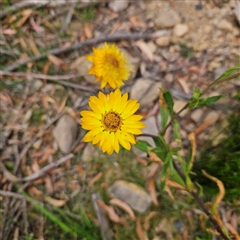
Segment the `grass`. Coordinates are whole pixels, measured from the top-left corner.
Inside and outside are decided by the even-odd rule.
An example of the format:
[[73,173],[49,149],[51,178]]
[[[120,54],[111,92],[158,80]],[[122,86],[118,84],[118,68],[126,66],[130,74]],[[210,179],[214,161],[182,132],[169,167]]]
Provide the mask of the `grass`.
[[228,118],[229,126],[223,131],[227,137],[224,138],[214,147],[211,141],[201,152],[199,158],[194,166],[193,171],[197,174],[194,178],[197,182],[203,186],[205,196],[213,196],[218,193],[218,189],[215,183],[205,178],[201,173],[201,169],[203,169],[209,174],[216,177],[223,182],[225,187],[226,193],[224,199],[228,201],[234,201],[240,197],[239,189],[240,183],[240,123],[240,114],[239,113],[235,114],[231,114]]

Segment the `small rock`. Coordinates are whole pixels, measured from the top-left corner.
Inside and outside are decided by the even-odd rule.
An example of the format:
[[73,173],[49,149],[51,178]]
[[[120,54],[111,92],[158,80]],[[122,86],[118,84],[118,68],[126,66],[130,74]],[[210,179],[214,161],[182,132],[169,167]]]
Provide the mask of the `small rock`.
[[233,79],[233,84],[238,87],[240,87],[240,78],[236,78],[238,79]]
[[147,42],[147,45],[151,52],[152,53],[156,52],[157,48],[156,44],[152,41],[148,41],[150,42]]
[[61,117],[56,126],[56,127],[53,132],[54,137],[60,149],[63,153],[69,153],[72,149],[73,144],[76,137],[77,131],[77,124],[75,120],[70,116],[66,114],[65,115]]
[[214,79],[216,79],[222,75],[226,70],[224,67],[221,67],[214,69],[213,75],[214,73]]
[[33,148],[37,150],[39,149],[42,143],[42,139],[38,139],[33,145]]
[[171,83],[169,84],[173,83],[174,79],[173,74],[169,73],[168,72],[165,76],[165,80],[169,83]]
[[239,25],[240,25],[240,3],[236,1],[235,4],[235,6],[234,13]]
[[36,91],[38,91],[41,87],[42,89],[43,83],[41,80],[37,79],[36,79],[33,84],[33,89]]
[[190,117],[194,122],[198,124],[198,122],[199,124],[203,116],[204,112],[204,110],[199,108],[199,109],[194,110],[191,115]]
[[84,149],[83,152],[81,159],[86,162],[93,160],[94,158],[98,158],[99,156],[99,152],[97,148],[96,150],[96,146],[95,148],[91,143],[88,143]]
[[113,198],[117,198],[125,202],[132,208],[137,211],[141,213],[143,213],[147,211],[151,204],[151,199],[149,195],[143,188],[138,185],[134,183],[128,182],[124,180],[117,180],[113,185],[108,188],[108,192],[111,197]]
[[158,97],[159,93],[160,90],[158,89],[162,86],[160,82],[157,82],[147,78],[140,78],[142,79],[138,79],[132,87],[130,93],[131,98],[136,99],[140,104],[140,108],[149,107],[152,105],[154,100]]
[[115,12],[119,12],[127,8],[129,3],[128,4],[128,0],[120,0],[122,1],[116,0],[112,0],[108,5],[110,9],[114,11]]
[[81,74],[87,83],[93,84],[97,86],[100,85],[98,84],[100,83],[95,81],[95,76],[91,74],[88,74],[88,70],[91,68],[92,64],[92,63],[88,61],[85,57],[86,56],[83,56],[76,59],[74,63],[72,63],[71,69],[74,70],[75,70],[80,74]]
[[140,58],[134,57],[129,54],[125,49],[121,48],[121,52],[123,52],[126,56],[129,62],[129,63],[133,68],[131,72],[130,73],[129,79],[127,80],[131,80],[135,79],[138,70],[140,65]]
[[185,35],[189,30],[189,28],[187,24],[182,24],[180,23],[178,24],[174,27],[173,32],[177,37],[181,37]]
[[[154,116],[152,116],[142,121],[144,124],[145,122],[146,127],[142,129],[142,132],[145,133],[154,135],[158,135],[159,131],[157,125],[156,126],[156,121]],[[141,136],[136,138],[138,139],[136,140],[143,140],[148,142],[151,146],[155,147],[155,144],[152,138],[148,137]],[[140,157],[146,157],[147,155],[147,153],[143,152],[142,151],[138,149],[133,145],[133,150],[134,154],[135,154]]]
[[160,11],[157,17],[154,21],[156,27],[161,29],[162,28],[170,28],[181,22],[181,19],[178,13],[173,10],[169,9],[169,11],[163,10]]
[[159,46],[164,47],[168,46],[170,43],[170,38],[171,40],[170,36],[162,36],[164,37],[159,37],[156,41],[156,42]]
[[[173,107],[174,113],[178,113],[186,104],[186,102],[184,101],[179,100],[175,100],[174,102],[174,106]],[[179,117],[183,117],[188,113],[188,109],[186,109],[179,114],[181,116]]]
[[210,111],[206,116],[204,119],[204,122],[210,121],[214,121],[214,122],[218,120],[219,118],[219,113],[216,111]]
[[30,119],[32,115],[33,112],[32,109],[29,109],[26,113],[23,118],[23,123],[27,123]]
[[219,29],[231,32],[233,30],[233,26],[230,22],[225,19],[221,19],[223,20],[220,20],[218,24],[217,25],[217,26]]

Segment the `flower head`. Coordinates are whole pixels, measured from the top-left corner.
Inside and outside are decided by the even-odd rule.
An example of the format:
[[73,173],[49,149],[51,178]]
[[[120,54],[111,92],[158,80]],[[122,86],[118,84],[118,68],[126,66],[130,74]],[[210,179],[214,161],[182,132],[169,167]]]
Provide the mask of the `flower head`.
[[145,123],[140,122],[143,116],[134,114],[139,107],[139,103],[135,100],[128,100],[128,93],[126,93],[123,96],[118,88],[114,91],[107,95],[105,95],[101,92],[99,92],[98,97],[94,96],[90,97],[89,105],[92,111],[84,110],[80,112],[81,116],[80,123],[82,126],[82,128],[89,131],[85,136],[83,140],[86,142],[91,142],[102,148],[102,151],[112,155],[113,151],[119,153],[119,144],[123,146],[125,149],[130,150],[131,146],[130,142],[135,145],[136,141],[134,136],[143,133],[140,129],[145,127]]
[[104,47],[98,49],[94,48],[93,49],[93,55],[87,55],[86,57],[89,61],[93,63],[93,66],[89,69],[88,73],[96,76],[96,81],[101,81],[101,88],[104,88],[107,84],[112,88],[117,88],[123,85],[123,81],[127,80],[129,77],[131,69],[131,67],[126,57],[122,51],[121,53],[119,48],[113,44],[109,46],[106,42],[104,46]]

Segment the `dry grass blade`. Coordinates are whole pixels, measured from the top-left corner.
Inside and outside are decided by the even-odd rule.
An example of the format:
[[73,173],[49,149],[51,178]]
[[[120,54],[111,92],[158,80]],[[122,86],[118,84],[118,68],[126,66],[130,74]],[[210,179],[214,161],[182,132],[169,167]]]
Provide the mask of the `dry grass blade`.
[[106,205],[102,200],[98,199],[96,201],[99,206],[100,207],[106,211],[109,217],[113,222],[122,224],[124,223],[123,221],[115,211],[113,207],[111,206]]
[[135,220],[136,218],[134,213],[130,206],[126,203],[122,201],[119,199],[111,199],[109,202],[110,204],[115,205],[121,208],[127,212],[130,216],[132,220]]
[[62,199],[64,200],[55,199],[48,196],[46,196],[45,195],[44,200],[52,205],[57,207],[61,207],[65,205],[67,201],[68,200]]
[[219,189],[219,191],[220,191],[215,200],[212,208],[213,213],[215,213],[217,209],[219,204],[222,200],[225,194],[225,189],[224,184],[220,180],[215,177],[210,175],[204,170],[202,170],[203,174],[208,178],[216,183]]
[[91,179],[88,185],[88,187],[92,187],[94,184],[96,182],[102,177],[103,173],[101,172],[99,172],[96,176]]
[[148,190],[152,200],[155,206],[158,206],[159,204],[157,198],[155,185],[154,180],[153,178],[152,178],[148,180]]

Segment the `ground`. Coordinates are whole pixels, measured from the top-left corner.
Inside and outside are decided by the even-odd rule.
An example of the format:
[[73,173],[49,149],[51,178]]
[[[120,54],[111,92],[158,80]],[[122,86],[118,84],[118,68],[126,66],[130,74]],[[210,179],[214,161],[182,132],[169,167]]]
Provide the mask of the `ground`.
[[[88,108],[89,95],[97,95],[100,85],[87,72],[91,65],[84,57],[92,52],[92,47],[100,47],[105,41],[114,42],[127,56],[134,70],[125,85],[121,88],[122,92],[129,92],[130,97],[138,100],[141,105],[138,113],[142,115],[146,126],[143,133],[156,135],[162,130],[159,115],[159,88],[167,89],[172,95],[174,100],[174,112],[177,113],[191,98],[195,88],[204,91],[204,97],[223,95],[219,102],[201,108],[185,110],[178,115],[182,144],[181,156],[186,156],[190,147],[189,134],[195,133],[197,155],[209,139],[213,139],[214,146],[227,135],[218,132],[226,125],[226,116],[239,109],[239,100],[234,98],[240,89],[240,81],[239,77],[208,89],[211,83],[226,70],[239,64],[240,50],[239,44],[240,6],[239,1],[114,1],[83,2],[63,1],[17,2],[4,0],[1,6],[1,31],[0,40],[1,48],[0,85],[1,115],[0,148],[1,152],[0,173],[0,198],[1,220],[0,227],[2,239],[155,239],[222,239],[206,231],[213,226],[206,219],[204,228],[199,219],[204,216],[203,211],[189,194],[175,187],[160,189],[159,163],[149,164],[151,156],[133,147],[131,151],[121,150],[119,154],[105,155],[99,149],[82,141],[85,132],[79,124],[80,111]],[[240,224],[239,213],[239,196],[234,203],[222,201],[219,207],[226,231],[237,239]],[[176,146],[170,127],[165,136],[165,140],[172,149]],[[146,135],[139,138],[154,143]],[[207,196],[204,201],[212,201]]]

